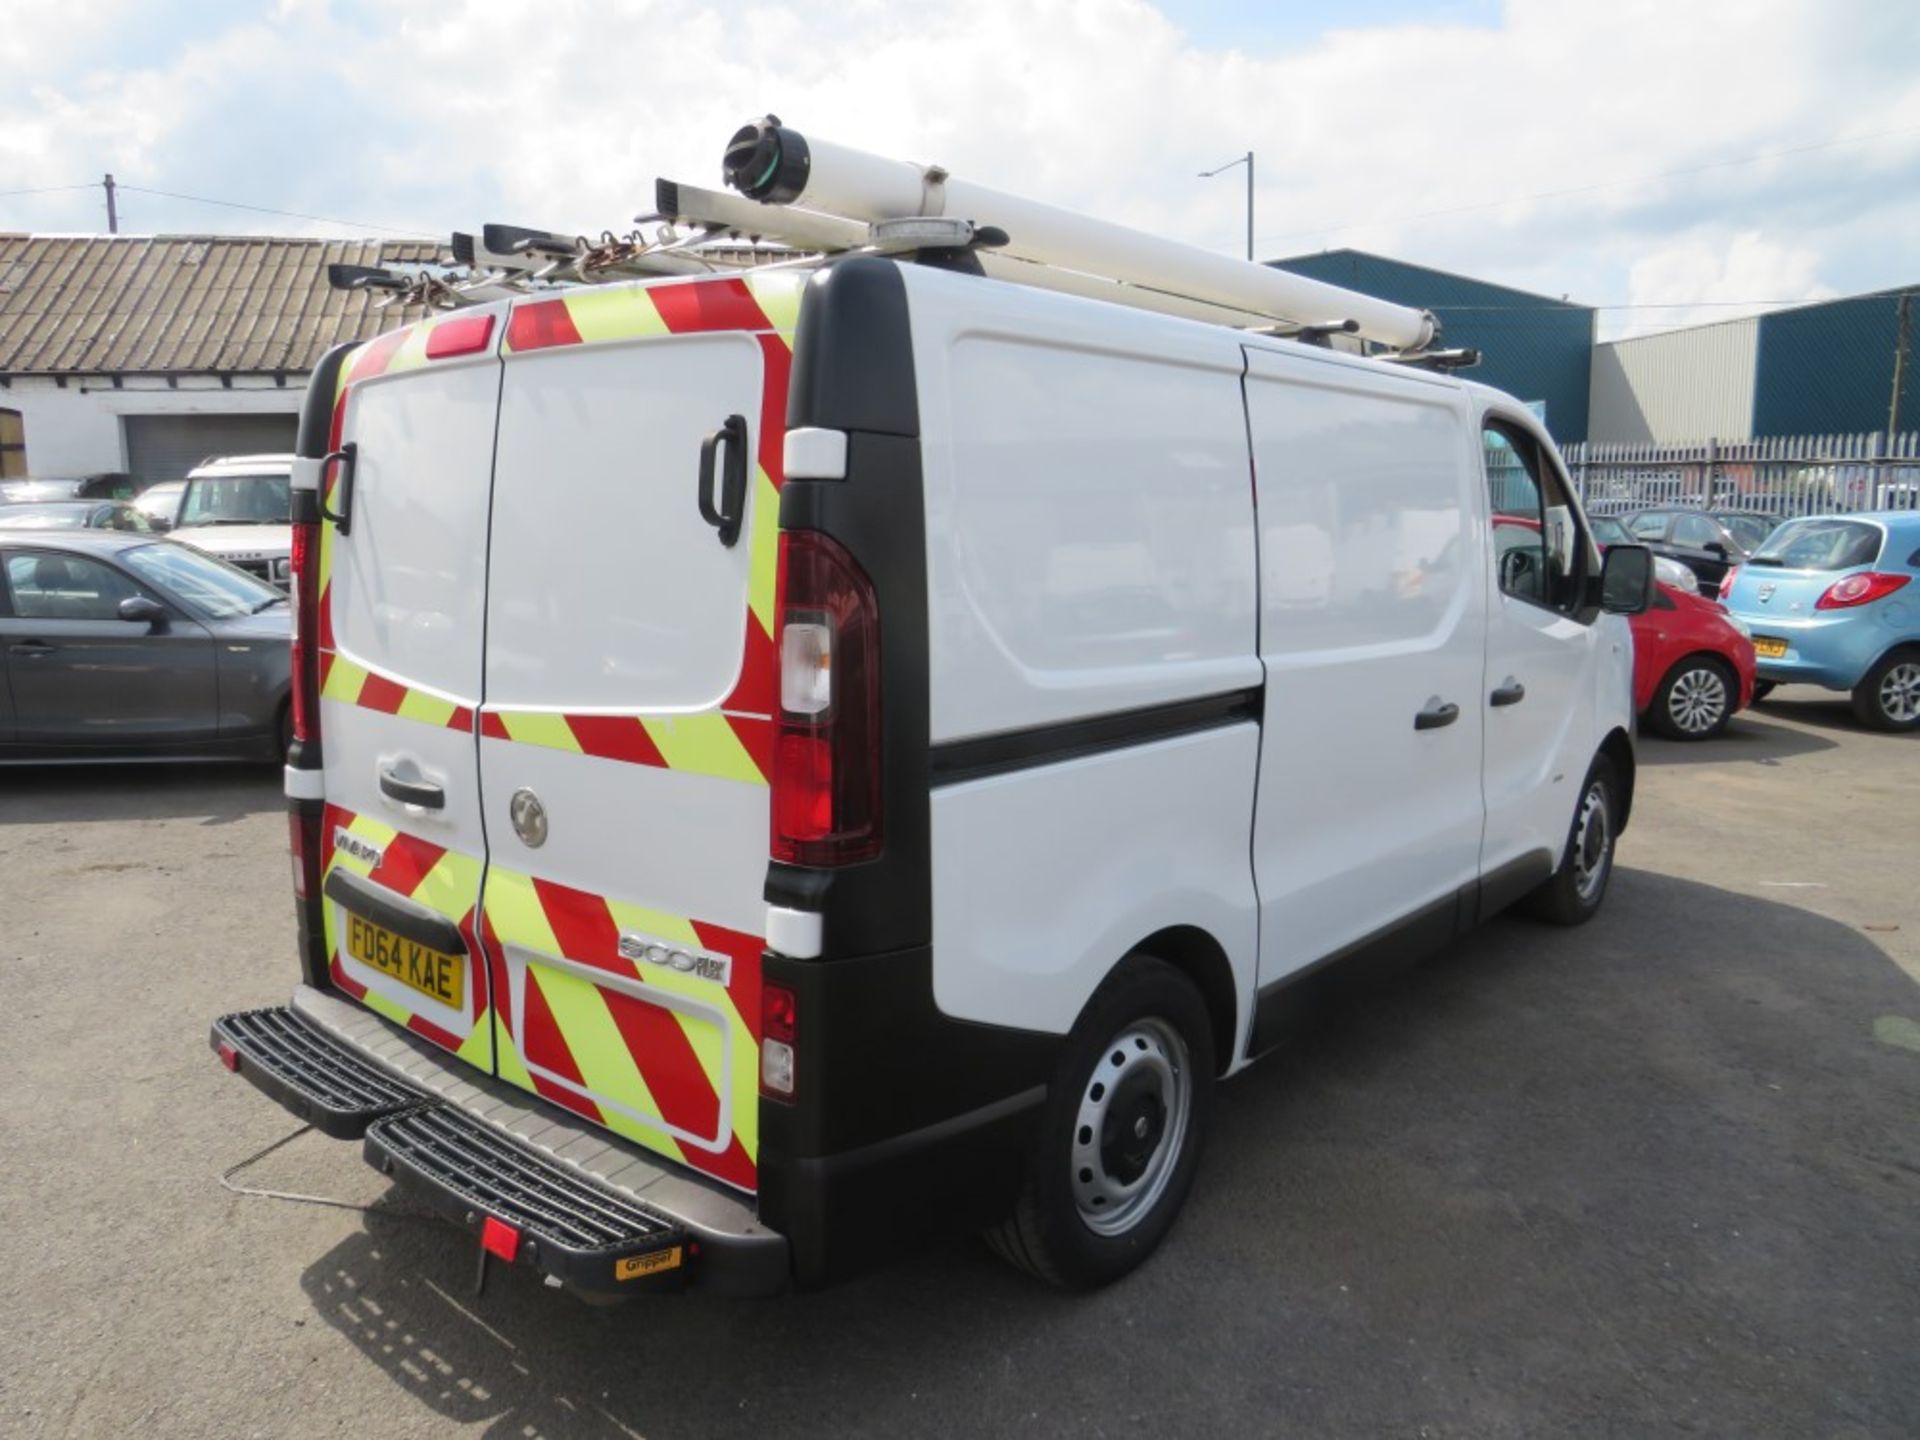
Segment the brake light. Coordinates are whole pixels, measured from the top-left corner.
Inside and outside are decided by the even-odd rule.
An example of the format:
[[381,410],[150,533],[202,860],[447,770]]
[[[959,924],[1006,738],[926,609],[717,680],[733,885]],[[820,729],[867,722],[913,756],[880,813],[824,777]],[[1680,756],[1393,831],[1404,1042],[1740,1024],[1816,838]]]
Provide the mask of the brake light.
[[772,774],[771,852],[775,860],[806,866],[836,866],[874,858],[882,847],[879,622],[877,600],[871,581],[841,545],[817,531],[794,530],[781,532],[776,600],[780,690]]
[[317,664],[319,527],[316,520],[293,525],[291,559],[294,583],[291,716],[295,742],[313,742],[319,739],[319,694]]
[[439,321],[427,335],[425,353],[428,361],[485,351],[489,343],[496,316],[490,313],[457,317]]
[[768,984],[762,987],[761,1028],[761,1090],[764,1095],[783,1100],[792,1100],[796,1090],[795,1049],[797,1034],[797,999],[794,991],[784,986]]
[[1732,565],[1725,573],[1719,585],[1718,595],[1723,600],[1730,595],[1739,571],[1740,567]]
[[1883,598],[1907,585],[1910,576],[1880,572],[1856,572],[1842,578],[1827,589],[1817,600],[1815,606],[1816,610],[1827,610],[1865,605]]

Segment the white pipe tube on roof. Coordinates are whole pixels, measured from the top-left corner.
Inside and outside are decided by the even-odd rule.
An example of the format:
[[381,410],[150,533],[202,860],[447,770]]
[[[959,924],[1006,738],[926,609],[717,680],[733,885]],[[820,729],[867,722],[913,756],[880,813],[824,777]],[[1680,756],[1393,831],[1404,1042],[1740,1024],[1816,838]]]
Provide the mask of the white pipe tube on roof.
[[1417,350],[1433,341],[1438,329],[1431,314],[1266,266],[1259,265],[953,178],[942,169],[891,159],[805,136],[770,117],[739,129],[728,147],[723,166],[728,183],[753,200],[872,222],[921,216],[948,216],[1002,229],[1011,237],[999,255],[1095,276],[1254,315],[1309,326],[1337,325],[1351,319],[1362,337],[1401,350]]

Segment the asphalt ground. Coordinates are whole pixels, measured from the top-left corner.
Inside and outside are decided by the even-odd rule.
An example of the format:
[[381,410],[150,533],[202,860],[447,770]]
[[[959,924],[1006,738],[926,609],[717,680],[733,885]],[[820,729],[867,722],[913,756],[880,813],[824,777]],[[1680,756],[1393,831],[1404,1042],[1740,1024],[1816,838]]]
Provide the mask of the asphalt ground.
[[303,1135],[245,1172],[250,1183],[339,1200],[337,1207],[228,1194],[219,1174],[295,1128],[283,1112],[217,1066],[204,1038],[215,1013],[282,1001],[293,982],[288,864],[277,774],[231,768],[0,771],[0,1434],[66,1436],[773,1435],[1916,1436],[1920,1422],[1920,740],[1861,733],[1839,701],[1788,689],[1709,746],[1642,742],[1640,797],[1604,914],[1577,932],[1503,918],[1425,966],[1330,1005],[1299,1043],[1225,1087],[1197,1191],[1161,1255],[1128,1281],[1090,1297],[1049,1293],[962,1238],[876,1276],[820,1295],[741,1304],[690,1295],[596,1310],[511,1272],[473,1299],[474,1248],[361,1163],[356,1146]]

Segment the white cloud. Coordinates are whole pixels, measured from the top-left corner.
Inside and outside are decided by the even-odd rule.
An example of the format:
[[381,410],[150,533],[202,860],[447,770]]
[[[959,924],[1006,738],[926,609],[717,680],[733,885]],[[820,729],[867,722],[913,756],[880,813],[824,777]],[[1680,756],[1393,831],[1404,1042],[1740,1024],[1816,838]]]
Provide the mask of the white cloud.
[[1767,303],[1824,298],[1839,293],[1819,278],[1820,256],[1814,249],[1777,243],[1754,231],[1745,231],[1722,243],[1695,236],[1652,252],[1633,264],[1629,273],[1630,299],[1635,308],[1626,324],[1616,328],[1621,335],[1747,316],[1769,307]]
[[[320,0],[263,0],[254,19],[207,26],[183,3],[181,38],[133,56],[81,45],[52,25],[3,41],[27,87],[0,98],[0,173],[29,185],[87,181],[110,167],[130,182],[360,220],[448,229],[494,219],[582,230],[618,229],[648,204],[654,174],[716,184],[720,148],[735,125],[770,108],[811,132],[900,156],[939,161],[974,179],[1236,252],[1245,233],[1239,172],[1204,182],[1194,172],[1254,147],[1259,160],[1258,230],[1265,255],[1348,244],[1590,302],[1797,298],[1906,280],[1920,246],[1920,145],[1920,16],[1873,0],[1508,1],[1500,24],[1347,25],[1282,54],[1197,47],[1149,0],[807,0],[744,7],[677,0],[546,0],[537,12],[498,0],[344,10]],[[87,225],[96,197],[0,198],[0,227]],[[305,223],[176,206],[147,197],[139,223],[181,228],[315,228]],[[1905,133],[1751,164],[1718,162],[1903,128]]]

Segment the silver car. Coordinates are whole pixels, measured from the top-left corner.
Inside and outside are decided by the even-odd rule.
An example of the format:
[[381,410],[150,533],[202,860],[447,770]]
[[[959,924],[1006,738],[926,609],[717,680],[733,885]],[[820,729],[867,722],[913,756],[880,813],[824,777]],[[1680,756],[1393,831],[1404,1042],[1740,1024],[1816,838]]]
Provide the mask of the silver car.
[[0,763],[225,758],[280,760],[288,742],[291,620],[286,595],[262,581],[184,545],[140,533],[80,530],[0,532]]

